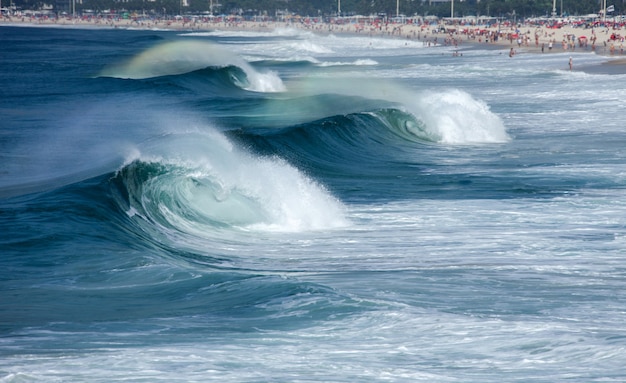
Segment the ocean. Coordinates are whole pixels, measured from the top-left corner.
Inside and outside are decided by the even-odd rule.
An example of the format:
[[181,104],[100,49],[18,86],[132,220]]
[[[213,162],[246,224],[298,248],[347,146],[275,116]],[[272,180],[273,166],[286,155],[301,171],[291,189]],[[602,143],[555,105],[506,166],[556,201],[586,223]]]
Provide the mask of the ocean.
[[[418,41],[351,35],[318,35],[290,28],[266,32],[92,29],[2,26],[0,34],[0,382],[626,382],[626,182],[625,75],[598,70],[608,58],[586,52],[515,55],[487,46],[430,47]],[[567,68],[570,55],[576,70]]]

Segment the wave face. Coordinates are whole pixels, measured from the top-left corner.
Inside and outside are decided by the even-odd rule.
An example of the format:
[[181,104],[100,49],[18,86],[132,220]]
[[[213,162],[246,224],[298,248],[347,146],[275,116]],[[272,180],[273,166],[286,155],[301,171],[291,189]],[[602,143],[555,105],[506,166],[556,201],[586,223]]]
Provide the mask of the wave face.
[[[398,39],[311,33],[292,29],[273,30],[269,26],[260,32],[214,31],[155,31],[1,26],[0,123],[0,382],[222,381],[227,382],[499,382],[504,381],[575,382],[624,381],[624,309],[626,286],[623,264],[626,235],[626,137],[620,112],[625,95],[623,76],[564,71],[570,54],[518,55],[513,59],[495,50],[431,47],[409,35]],[[576,66],[596,65],[605,59],[577,49],[572,55]]]

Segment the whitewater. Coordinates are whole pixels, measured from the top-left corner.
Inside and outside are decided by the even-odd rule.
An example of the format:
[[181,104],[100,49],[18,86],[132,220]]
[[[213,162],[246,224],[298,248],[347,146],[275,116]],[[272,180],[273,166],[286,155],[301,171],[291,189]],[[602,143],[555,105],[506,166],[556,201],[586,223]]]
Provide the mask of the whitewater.
[[[360,35],[320,35],[295,30],[194,32],[1,26],[0,77],[0,382],[37,382],[622,382],[626,380],[626,133],[623,120],[626,75],[599,69],[611,58],[587,52],[507,55],[507,50],[465,45],[459,47],[429,46],[415,40],[377,38]],[[572,55],[577,71],[567,68]]]

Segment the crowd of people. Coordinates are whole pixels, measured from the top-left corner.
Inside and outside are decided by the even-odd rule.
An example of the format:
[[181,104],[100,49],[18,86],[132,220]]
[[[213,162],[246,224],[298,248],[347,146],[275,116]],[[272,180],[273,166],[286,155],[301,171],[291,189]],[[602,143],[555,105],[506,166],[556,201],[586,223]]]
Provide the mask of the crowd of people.
[[542,25],[504,22],[499,24],[480,25],[458,22],[427,22],[395,23],[377,19],[354,22],[322,22],[318,20],[304,19],[281,21],[262,20],[258,21],[244,20],[237,17],[185,17],[181,16],[150,18],[139,15],[117,15],[95,16],[91,15],[76,17],[67,14],[61,16],[46,14],[31,13],[18,15],[3,15],[0,23],[5,24],[21,23],[95,27],[160,29],[193,30],[237,29],[241,30],[270,31],[280,28],[297,28],[319,33],[331,33],[336,34],[347,33],[380,37],[401,38],[421,41],[428,46],[448,45],[457,47],[463,44],[487,44],[509,49],[511,57],[520,52],[539,52],[544,53],[583,50],[609,55],[624,55],[625,30],[623,25],[607,24],[602,26],[574,24]]

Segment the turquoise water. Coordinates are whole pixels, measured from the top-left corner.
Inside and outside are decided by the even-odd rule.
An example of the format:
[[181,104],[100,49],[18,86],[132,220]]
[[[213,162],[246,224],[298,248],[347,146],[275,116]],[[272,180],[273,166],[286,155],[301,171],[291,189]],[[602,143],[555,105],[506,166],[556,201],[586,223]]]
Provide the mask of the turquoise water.
[[[461,58],[445,47],[425,47],[421,42],[350,36],[319,36],[288,29],[266,33],[56,29],[1,27],[0,92],[0,377],[2,382],[157,382],[227,381],[232,382],[502,382],[603,382],[624,380],[626,256],[626,135],[623,122],[624,76],[567,70],[569,54],[507,56],[505,51],[463,48]],[[587,53],[574,53],[575,68],[593,68],[608,59]]]

